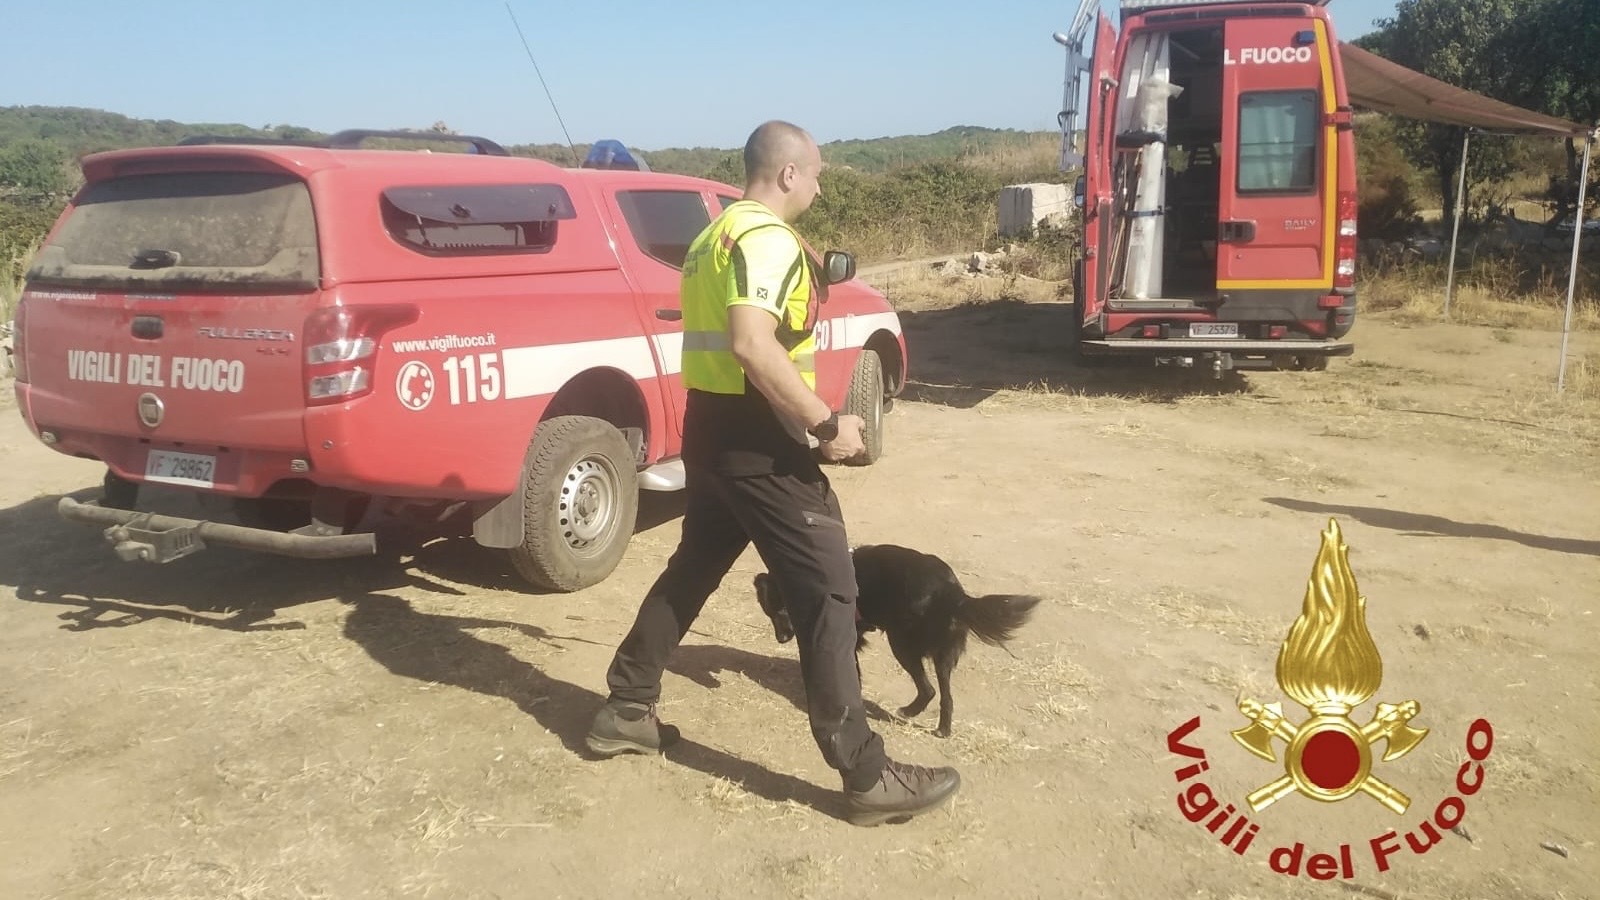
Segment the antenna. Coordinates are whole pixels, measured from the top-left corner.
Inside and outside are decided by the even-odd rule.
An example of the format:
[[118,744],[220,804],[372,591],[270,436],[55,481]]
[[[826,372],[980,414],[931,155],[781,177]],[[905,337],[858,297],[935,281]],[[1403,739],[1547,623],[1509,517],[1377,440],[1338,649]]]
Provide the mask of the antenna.
[[573,142],[560,115],[559,111],[526,40],[509,2],[507,2],[506,7],[529,58],[532,63],[550,102],[556,117],[572,153],[575,165],[581,164]]

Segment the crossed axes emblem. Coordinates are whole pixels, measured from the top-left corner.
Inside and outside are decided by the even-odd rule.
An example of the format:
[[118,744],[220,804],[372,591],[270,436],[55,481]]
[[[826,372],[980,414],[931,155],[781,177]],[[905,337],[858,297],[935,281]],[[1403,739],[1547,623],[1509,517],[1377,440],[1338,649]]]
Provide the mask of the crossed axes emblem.
[[[1285,720],[1280,702],[1265,704],[1246,698],[1239,700],[1239,709],[1252,723],[1230,733],[1253,754],[1270,762],[1278,762],[1272,739],[1281,738],[1288,746],[1284,775],[1248,795],[1249,805],[1258,812],[1297,789],[1317,800],[1334,801],[1361,790],[1398,814],[1403,814],[1411,802],[1408,796],[1371,773],[1372,749],[1380,739],[1388,742],[1381,759],[1387,762],[1405,755],[1426,737],[1428,730],[1409,726],[1409,721],[1420,713],[1420,704],[1411,699],[1399,704],[1379,703],[1371,721],[1358,727],[1348,716],[1349,707],[1339,703],[1318,704],[1311,719],[1298,725]],[[1305,752],[1314,744],[1312,765],[1319,771],[1307,774]],[[1351,751],[1355,754],[1353,777],[1342,777],[1349,767]],[[1317,764],[1331,756],[1335,758],[1332,769]],[[1318,782],[1318,777],[1335,783]]]

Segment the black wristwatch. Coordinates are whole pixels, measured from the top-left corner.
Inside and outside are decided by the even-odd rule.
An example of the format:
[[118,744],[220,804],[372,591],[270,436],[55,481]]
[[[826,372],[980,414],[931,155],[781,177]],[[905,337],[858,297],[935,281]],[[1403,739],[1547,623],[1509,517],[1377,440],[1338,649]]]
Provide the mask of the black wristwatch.
[[838,412],[832,412],[826,420],[808,429],[809,433],[816,437],[821,442],[830,442],[838,437]]

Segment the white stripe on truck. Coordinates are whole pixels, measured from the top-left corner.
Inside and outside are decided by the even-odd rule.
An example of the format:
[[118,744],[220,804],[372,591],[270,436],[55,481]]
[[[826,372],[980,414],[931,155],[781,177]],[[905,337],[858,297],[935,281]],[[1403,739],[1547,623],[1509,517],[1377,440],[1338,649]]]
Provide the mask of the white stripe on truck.
[[623,338],[503,349],[501,353],[505,382],[505,398],[514,399],[556,393],[573,374],[598,364],[619,369],[638,381],[658,376],[648,339],[642,336]]
[[[599,365],[619,369],[638,381],[659,376],[653,351],[659,352],[662,372],[672,376],[680,373],[683,342],[682,331],[663,334],[534,346],[502,348],[499,352],[505,382],[503,396],[509,400],[556,393],[575,372]],[[859,348],[878,330],[887,330],[897,335],[903,330],[895,313],[883,312],[826,319],[836,349]],[[395,346],[415,346],[417,342],[404,345],[397,341]]]

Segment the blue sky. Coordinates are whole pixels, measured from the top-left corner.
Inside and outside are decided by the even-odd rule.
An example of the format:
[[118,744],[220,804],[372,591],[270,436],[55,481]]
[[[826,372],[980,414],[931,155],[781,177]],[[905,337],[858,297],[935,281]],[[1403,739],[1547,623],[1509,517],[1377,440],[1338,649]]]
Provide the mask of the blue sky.
[[[720,0],[574,2],[511,0],[511,5],[574,141],[614,137],[642,150],[678,146],[736,147],[763,118],[787,118],[807,128],[821,141],[931,132],[958,124],[1053,130],[1062,92],[1063,54],[1050,35],[1069,26],[1078,0],[1003,0],[986,4],[945,0],[827,0],[806,5]],[[0,70],[0,105],[53,105],[97,108],[136,117],[193,122],[302,125],[326,132],[351,127],[426,127],[437,121],[505,143],[560,141],[562,132],[502,0],[343,0],[252,2],[233,0],[33,0],[9,5]],[[1329,6],[1338,36],[1348,40],[1370,31],[1373,18],[1393,15],[1394,0],[1336,0]]]

